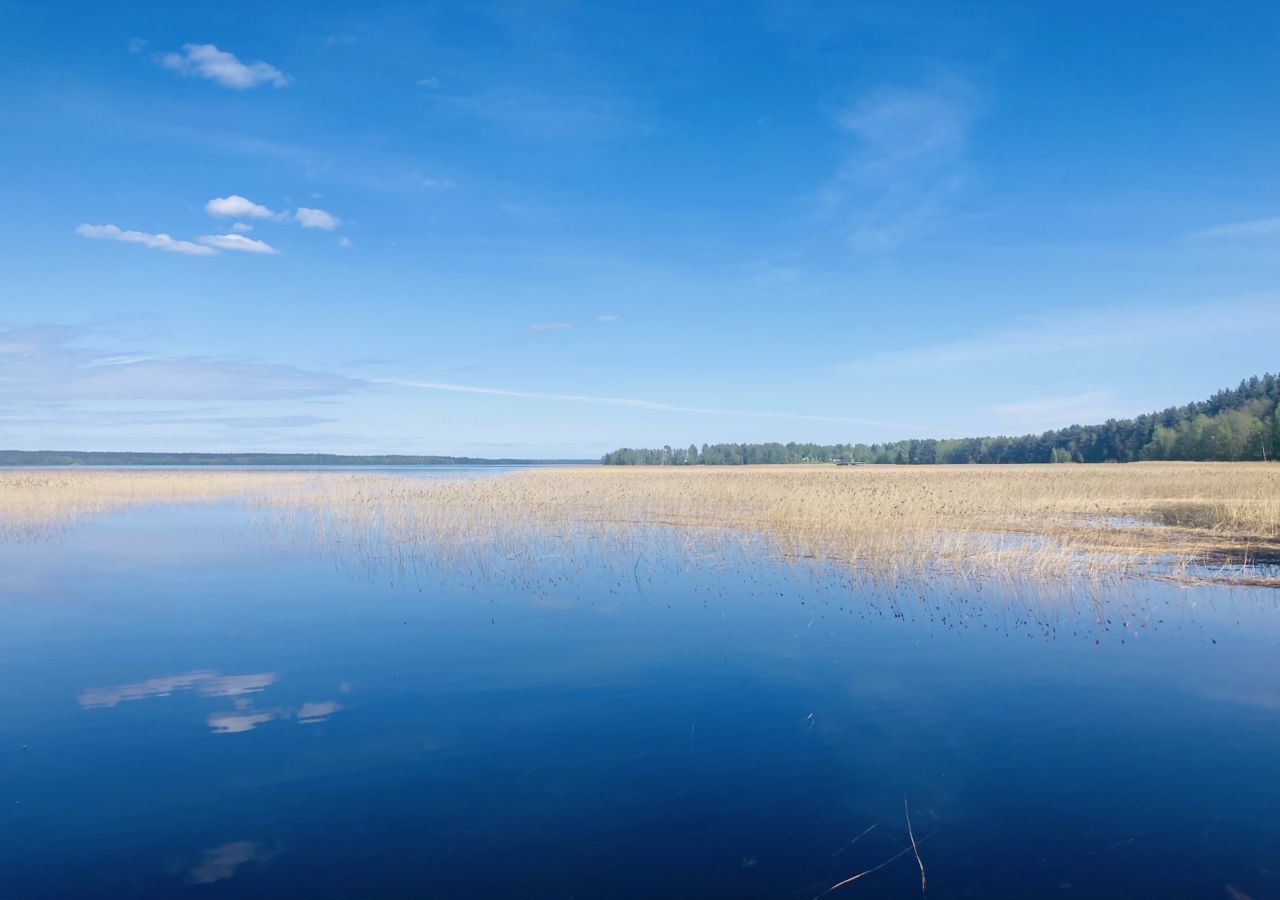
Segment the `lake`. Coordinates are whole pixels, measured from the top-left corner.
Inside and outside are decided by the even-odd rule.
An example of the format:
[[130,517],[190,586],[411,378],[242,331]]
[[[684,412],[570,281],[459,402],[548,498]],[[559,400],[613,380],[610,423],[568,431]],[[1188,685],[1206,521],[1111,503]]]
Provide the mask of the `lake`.
[[1048,591],[1030,586],[875,586],[833,566],[789,564],[743,545],[701,545],[673,529],[649,528],[639,544],[581,540],[512,556],[394,555],[279,523],[273,512],[217,500],[110,510],[0,547],[0,895],[9,898],[143,897],[336,898],[822,897],[846,897],[1091,897],[1280,897],[1280,593],[1149,581]]

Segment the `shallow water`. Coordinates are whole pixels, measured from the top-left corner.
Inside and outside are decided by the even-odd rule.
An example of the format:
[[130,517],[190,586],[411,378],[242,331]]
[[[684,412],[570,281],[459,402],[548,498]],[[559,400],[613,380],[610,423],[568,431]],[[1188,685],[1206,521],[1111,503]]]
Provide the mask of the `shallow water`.
[[827,896],[916,897],[924,865],[929,897],[1267,897],[1280,895],[1280,615],[1275,592],[1143,583],[1066,597],[1019,589],[877,589],[841,573],[778,563],[745,547],[702,553],[671,532],[649,532],[642,549],[586,542],[518,558],[381,560],[296,536],[282,541],[240,505],[125,509],[38,541],[0,547],[0,897],[730,897],[813,898],[843,879],[888,864]]

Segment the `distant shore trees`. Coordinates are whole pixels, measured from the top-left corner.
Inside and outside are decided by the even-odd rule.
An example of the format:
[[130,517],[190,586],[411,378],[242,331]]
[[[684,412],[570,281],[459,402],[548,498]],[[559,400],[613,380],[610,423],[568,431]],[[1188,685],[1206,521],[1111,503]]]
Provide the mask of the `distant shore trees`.
[[687,450],[623,448],[603,455],[605,465],[728,465],[850,462],[874,464],[908,464],[1123,462],[1143,460],[1261,461],[1280,458],[1280,375],[1267,374],[1243,380],[1237,388],[1221,390],[1208,399],[1128,419],[1112,419],[1099,425],[1069,427],[1037,435],[980,437],[952,439],[914,439],[874,444],[731,443],[692,445]]

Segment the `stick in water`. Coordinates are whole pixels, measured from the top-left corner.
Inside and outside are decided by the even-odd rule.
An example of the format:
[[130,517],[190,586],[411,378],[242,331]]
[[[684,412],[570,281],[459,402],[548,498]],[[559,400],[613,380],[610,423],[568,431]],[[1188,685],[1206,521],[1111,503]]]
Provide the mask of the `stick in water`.
[[842,853],[854,844],[873,829],[877,827],[878,823],[874,823],[845,845],[832,854],[832,858]]
[[904,810],[908,827],[908,831],[912,849],[920,870],[922,896],[926,895],[927,885],[927,881],[924,868],[913,833],[909,813],[909,808],[907,803],[907,799],[904,795]]
[[835,890],[856,881],[865,876],[878,871],[902,856],[912,848],[905,847],[897,853],[878,865],[872,868],[859,873],[833,885],[825,891],[818,895],[812,900],[818,900]]

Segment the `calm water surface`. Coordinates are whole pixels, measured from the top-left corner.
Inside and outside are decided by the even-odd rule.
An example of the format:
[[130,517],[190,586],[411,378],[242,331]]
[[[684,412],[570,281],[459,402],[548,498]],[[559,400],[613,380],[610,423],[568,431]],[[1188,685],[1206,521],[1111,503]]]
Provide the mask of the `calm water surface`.
[[907,809],[932,897],[1280,897],[1280,616],[1275,593],[1149,584],[1062,600],[1022,590],[898,592],[861,586],[844,575],[790,567],[748,552],[699,553],[657,531],[640,551],[593,544],[519,560],[416,560],[409,567],[349,556],[308,540],[268,538],[251,510],[232,504],[128,510],[84,522],[47,540],[0,546],[0,897],[470,898],[709,897],[812,898],[856,873],[884,866],[828,897],[919,897],[920,871],[908,836]]

